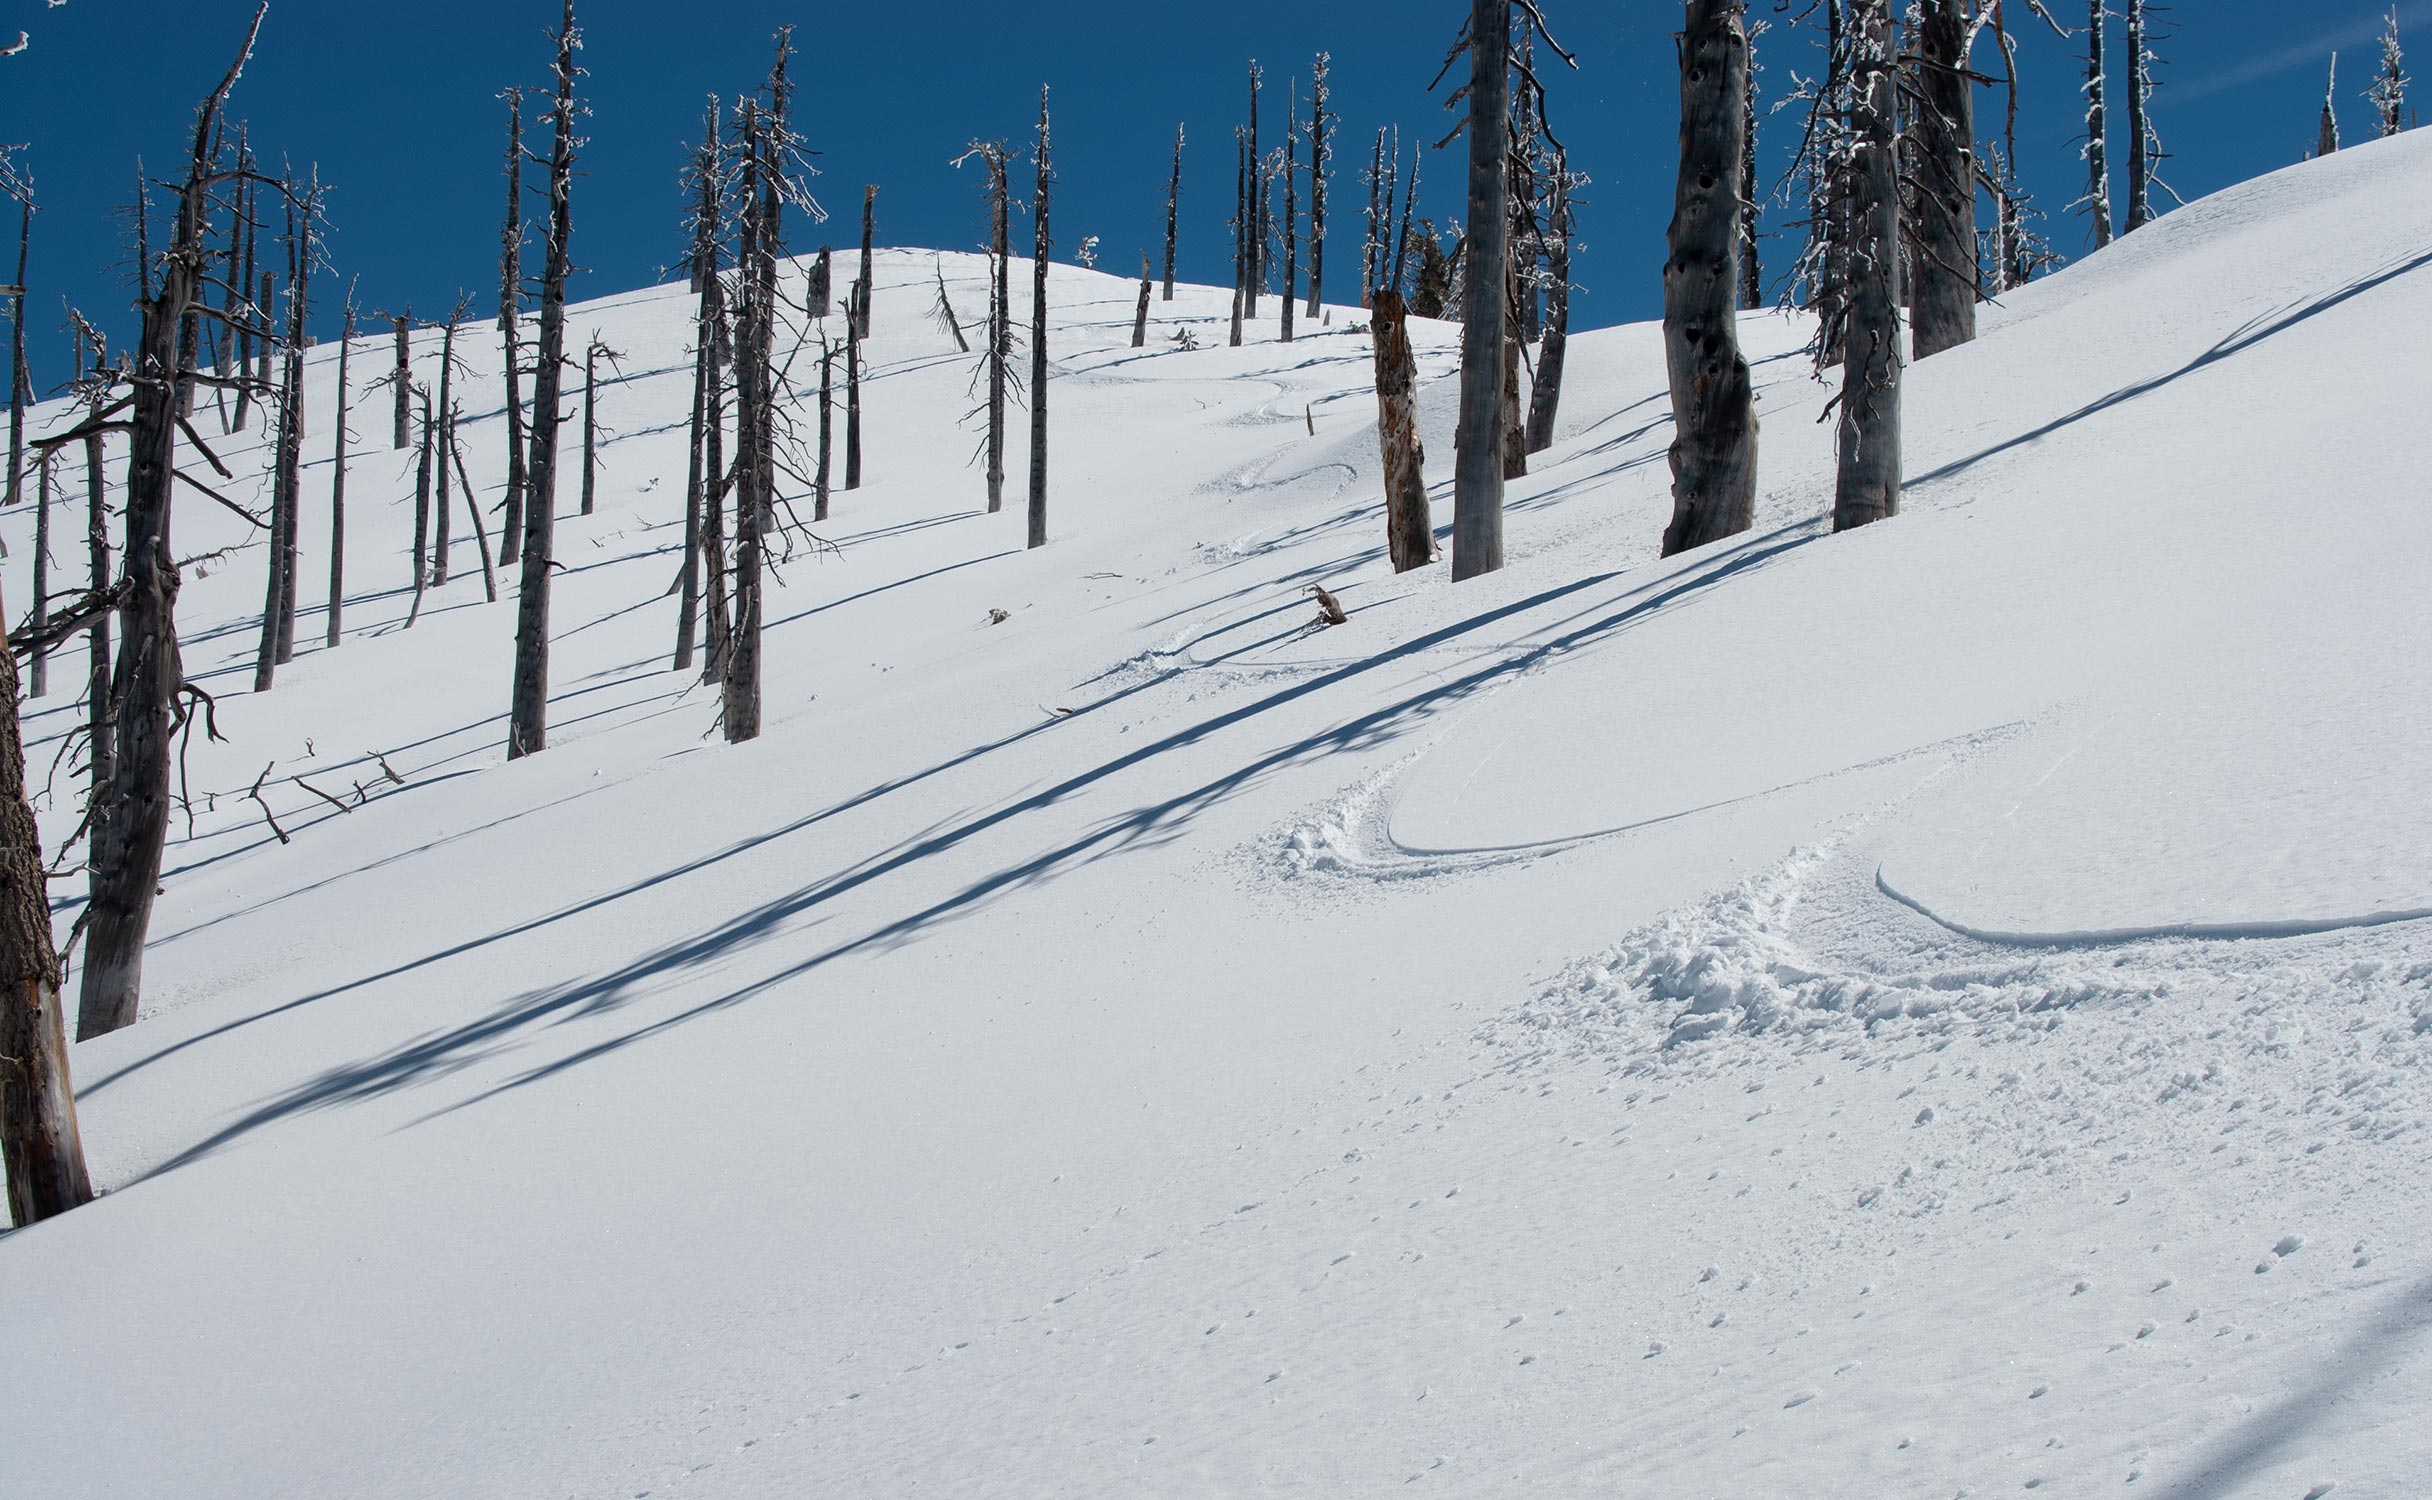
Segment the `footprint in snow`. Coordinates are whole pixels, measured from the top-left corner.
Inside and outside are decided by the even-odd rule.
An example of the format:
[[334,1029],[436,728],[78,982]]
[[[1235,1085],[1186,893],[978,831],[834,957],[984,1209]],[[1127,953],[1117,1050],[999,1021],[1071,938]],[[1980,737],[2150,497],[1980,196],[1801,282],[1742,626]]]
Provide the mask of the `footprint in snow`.
[[1785,1410],[1800,1407],[1816,1399],[1819,1393],[1814,1391],[1803,1391],[1794,1394],[1782,1404]]
[[2280,1258],[2285,1258],[2296,1253],[2305,1243],[2304,1237],[2292,1234],[2283,1237],[2273,1248],[2273,1256]]

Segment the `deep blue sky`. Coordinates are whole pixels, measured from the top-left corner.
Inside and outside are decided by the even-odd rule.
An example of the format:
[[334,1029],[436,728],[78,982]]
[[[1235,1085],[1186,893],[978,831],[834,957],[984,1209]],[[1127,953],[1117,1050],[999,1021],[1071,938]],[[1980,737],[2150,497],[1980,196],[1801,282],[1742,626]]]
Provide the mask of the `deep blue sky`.
[[[676,176],[707,93],[744,90],[764,74],[775,27],[798,24],[801,128],[823,155],[818,191],[837,218],[800,241],[851,240],[860,183],[879,182],[881,243],[971,247],[982,231],[976,174],[947,164],[974,135],[1024,136],[1041,82],[1055,86],[1058,256],[1094,233],[1117,271],[1158,242],[1170,134],[1188,123],[1182,267],[1191,279],[1224,280],[1234,124],[1242,113],[1244,61],[1255,54],[1268,68],[1267,141],[1277,139],[1284,89],[1320,48],[1331,50],[1340,137],[1329,291],[1345,301],[1357,290],[1359,172],[1378,124],[1433,141],[1445,113],[1423,90],[1460,15],[1455,1],[1330,0],[1294,5],[1124,7],[919,0],[879,6],[807,5],[778,0],[583,0],[590,138],[576,190],[577,295],[599,295],[656,280],[682,246]],[[440,312],[461,288],[493,302],[504,85],[545,83],[552,0],[276,0],[234,104],[264,158],[317,163],[332,190],[330,256],[338,278],[359,274],[367,306]],[[38,380],[64,373],[67,337],[51,333],[64,294],[120,339],[130,326],[122,222],[139,151],[157,169],[170,165],[198,97],[224,69],[252,0],[0,0],[0,33],[31,32],[31,49],[0,62],[0,140],[27,142],[40,189],[29,318]],[[2370,133],[2365,85],[2383,0],[2179,0],[2156,115],[2174,157],[2165,174],[2189,198],[2297,159],[2312,145],[2328,52],[2342,49],[2340,112],[2351,142]],[[1677,86],[1670,35],[1681,9],[1667,0],[1548,0],[1547,11],[1581,68],[1554,80],[1554,121],[1594,183],[1583,211],[1577,316],[1588,325],[1654,316],[1676,150]],[[2057,247],[2083,249],[2084,221],[2063,211],[2080,190],[2076,47],[2026,26],[2022,149]],[[1444,214],[1458,205],[1456,151],[1428,153],[1420,208]],[[1808,63],[1803,40],[1780,30],[1758,47],[1769,90]],[[2422,28],[2424,67],[2432,67],[2432,0],[2400,0],[2402,25]],[[326,335],[339,281],[323,280],[314,325]],[[1786,118],[1768,129],[1769,161],[1793,132]],[[2081,0],[2057,0],[2064,17],[2083,23]]]

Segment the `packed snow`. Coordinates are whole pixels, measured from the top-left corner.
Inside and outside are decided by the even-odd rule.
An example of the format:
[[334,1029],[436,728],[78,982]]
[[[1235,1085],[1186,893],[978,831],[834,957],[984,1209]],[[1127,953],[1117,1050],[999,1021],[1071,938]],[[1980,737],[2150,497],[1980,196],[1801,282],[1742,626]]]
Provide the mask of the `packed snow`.
[[[74,1050],[97,1203],[0,1241],[0,1343],[20,1356],[0,1428],[12,1492],[36,1497],[632,1497],[1363,1494],[2416,1496],[2432,1485],[2432,1193],[2432,707],[2432,490],[2432,137],[2412,133],[2279,173],[2190,206],[1989,311],[1982,339],[1909,371],[1905,513],[1830,535],[1831,428],[1793,316],[1749,315],[1765,428],[1758,525],[1734,541],[1659,563],[1670,425],[1656,328],[1576,335],[1558,442],[1511,491],[1507,569],[1466,583],[1386,568],[1367,341],[1354,308],[1225,348],[1226,292],[1185,286],[1129,348],[1133,282],[1054,266],[1050,546],[1024,551],[1019,478],[996,515],[969,460],[972,364],[927,317],[938,265],[966,322],[986,306],[981,257],[881,252],[865,405],[868,482],[794,539],[769,603],[767,735],[725,746],[712,691],[672,670],[692,304],[680,285],[580,305],[568,328],[626,351],[606,390],[599,512],[560,519],[550,749],[504,761],[513,580],[488,604],[460,509],[451,578],[409,631],[412,454],[389,451],[386,393],[357,397],[344,645],[319,648],[335,347],[311,354],[302,652],[269,694],[249,694],[263,552],[241,520],[198,501],[178,515],[187,660],[227,740],[192,737],[138,1026]],[[51,839],[75,826],[76,645],[26,716]],[[1448,527],[1456,328],[1414,324],[1439,528]],[[468,461],[489,503],[504,470],[496,336],[465,331]],[[33,517],[0,516],[9,599],[26,598]],[[1350,622],[1318,626],[1310,584],[1341,597]],[[219,451],[250,476],[260,424]]]

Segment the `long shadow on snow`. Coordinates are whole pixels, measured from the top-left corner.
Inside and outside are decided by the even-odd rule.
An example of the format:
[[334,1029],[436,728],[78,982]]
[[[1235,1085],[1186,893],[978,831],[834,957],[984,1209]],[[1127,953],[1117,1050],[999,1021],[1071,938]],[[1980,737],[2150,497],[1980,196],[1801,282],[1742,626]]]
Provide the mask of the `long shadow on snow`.
[[[614,1012],[684,972],[701,973],[812,910],[1032,812],[1056,806],[1124,771],[1451,640],[1616,580],[1622,574],[1606,571],[1515,600],[1184,728],[1004,806],[933,831],[594,978],[525,994],[480,1019],[332,1070],[264,1102],[146,1174],[146,1178],[200,1160],[240,1137],[291,1115],[373,1098],[459,1071],[503,1050],[508,1037],[538,1023],[554,1025]],[[1556,657],[1601,641],[1743,572],[1762,566],[1822,535],[1809,522],[1735,543],[1688,577],[1673,573],[1624,592],[1609,608],[1575,613],[1571,628],[1341,724],[1274,750],[1187,792],[1132,810],[913,913],[723,994],[531,1070],[436,1112],[447,1113],[551,1077],[703,1016],[733,1007],[864,949],[890,949],[1004,896],[1045,882],[1068,869],[1177,838],[1191,819],[1284,767],[1384,744],[1430,717]],[[832,815],[833,809],[566,910],[272,1009],[271,1015],[463,953],[663,883]],[[262,1017],[225,1025],[125,1066],[87,1089],[99,1088],[189,1045]]]

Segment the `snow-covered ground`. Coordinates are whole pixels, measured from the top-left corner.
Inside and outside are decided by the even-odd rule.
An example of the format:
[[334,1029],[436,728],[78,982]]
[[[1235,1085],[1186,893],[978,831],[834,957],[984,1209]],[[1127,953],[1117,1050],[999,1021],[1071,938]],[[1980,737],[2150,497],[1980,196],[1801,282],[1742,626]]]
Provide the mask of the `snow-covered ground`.
[[[1186,287],[1130,350],[1130,282],[1055,266],[1051,546],[1024,552],[1019,493],[995,516],[967,459],[970,363],[928,319],[930,254],[882,253],[867,397],[869,478],[784,565],[769,607],[767,736],[728,748],[701,686],[670,671],[689,365],[680,286],[586,304],[570,326],[622,348],[597,516],[561,520],[551,749],[503,762],[513,598],[484,604],[473,546],[406,632],[411,455],[387,452],[384,404],[357,410],[346,644],[319,650],[326,515],[307,501],[304,652],[268,695],[248,695],[262,553],[217,506],[180,513],[186,586],[188,670],[217,695],[225,745],[195,739],[138,1026],[75,1051],[100,1202],[0,1243],[0,1345],[17,1357],[0,1429],[9,1486],[27,1496],[273,1497],[1446,1494],[2408,1496],[2432,1492],[2432,1283],[2426,1123],[2432,1104],[2432,484],[2432,137],[2409,135],[2270,176],[2192,206],[1989,312],[1983,339],[1910,371],[1905,514],[1829,535],[1830,429],[1791,320],[1749,317],[1766,427],[1759,524],[1734,542],[1659,564],[1670,432],[1656,329],[1577,337],[1560,441],[1512,491],[1507,570],[1466,584],[1385,569],[1366,341],[1347,308],[1294,344],[1223,348],[1222,293]],[[1428,451],[1448,476],[1454,330],[1420,329]],[[496,380],[468,381],[473,477],[494,489],[504,464]],[[335,349],[313,355],[310,495],[324,495]],[[80,712],[60,695],[28,708],[40,775]],[[32,517],[3,517],[9,599],[24,600]],[[959,309],[983,306],[979,260],[945,256]],[[1341,596],[1351,623],[1316,629],[1309,583]],[[45,826],[75,821],[65,766]]]

